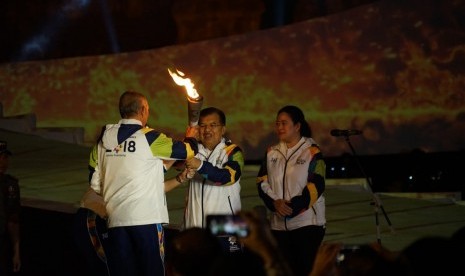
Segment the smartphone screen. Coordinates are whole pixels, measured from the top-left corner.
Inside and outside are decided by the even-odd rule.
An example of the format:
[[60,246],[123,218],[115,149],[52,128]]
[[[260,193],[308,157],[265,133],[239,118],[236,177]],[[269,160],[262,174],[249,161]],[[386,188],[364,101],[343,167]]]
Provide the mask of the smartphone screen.
[[248,226],[244,220],[240,216],[227,214],[229,215],[207,215],[207,227],[213,235],[218,236],[229,235],[233,235],[239,237],[246,237],[249,232]]
[[344,245],[338,253],[336,257],[336,263],[337,265],[341,265],[349,255],[360,250],[361,246],[359,245]]

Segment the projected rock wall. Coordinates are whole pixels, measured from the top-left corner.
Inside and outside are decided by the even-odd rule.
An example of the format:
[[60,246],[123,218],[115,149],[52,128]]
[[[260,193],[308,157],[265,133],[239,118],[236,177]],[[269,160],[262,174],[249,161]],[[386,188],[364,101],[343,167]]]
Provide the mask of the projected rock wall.
[[314,136],[327,156],[336,156],[349,151],[343,138],[329,135],[331,128],[363,130],[363,135],[350,137],[359,154],[370,155],[406,152],[416,149],[432,152],[463,150],[465,143],[465,34],[465,1],[381,1],[345,12],[278,28],[184,45],[120,54],[0,65],[0,99],[5,117],[32,112],[36,114],[38,127],[84,127],[86,142],[95,141],[102,124],[118,121],[117,99],[124,90],[138,90],[149,97],[152,114],[148,125],[181,138],[187,124],[187,104],[183,89],[172,82],[166,68],[178,68],[194,81],[198,90],[204,97],[204,106],[216,106],[224,110],[227,116],[228,137],[244,148],[247,160],[261,159],[267,145],[274,142],[274,122],[277,110],[284,105],[293,104],[302,108],[314,131]]

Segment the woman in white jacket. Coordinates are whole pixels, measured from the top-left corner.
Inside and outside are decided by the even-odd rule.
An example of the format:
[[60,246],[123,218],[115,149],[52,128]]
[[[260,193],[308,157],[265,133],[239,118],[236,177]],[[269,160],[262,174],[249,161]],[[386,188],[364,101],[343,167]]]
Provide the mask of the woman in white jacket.
[[326,166],[318,145],[311,137],[311,130],[301,110],[295,106],[286,106],[278,111],[275,129],[280,142],[268,148],[265,159],[260,168],[257,179],[259,196],[267,207],[272,212],[270,220],[272,231],[278,242],[280,248],[288,259],[297,276],[309,274],[318,249],[323,239],[325,232],[325,200],[323,194],[325,187],[325,174]]

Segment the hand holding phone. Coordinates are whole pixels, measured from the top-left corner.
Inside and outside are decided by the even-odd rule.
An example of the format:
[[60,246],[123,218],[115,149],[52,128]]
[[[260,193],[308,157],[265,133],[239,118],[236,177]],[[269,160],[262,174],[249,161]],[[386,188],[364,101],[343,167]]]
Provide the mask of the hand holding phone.
[[360,250],[361,246],[359,245],[344,245],[340,250],[337,255],[336,258],[336,263],[337,265],[341,265],[347,257],[351,254]]
[[246,237],[249,233],[249,228],[247,224],[240,216],[236,215],[226,214],[228,215],[221,214],[216,215],[207,215],[207,227],[213,235],[218,236],[231,235],[239,237]]

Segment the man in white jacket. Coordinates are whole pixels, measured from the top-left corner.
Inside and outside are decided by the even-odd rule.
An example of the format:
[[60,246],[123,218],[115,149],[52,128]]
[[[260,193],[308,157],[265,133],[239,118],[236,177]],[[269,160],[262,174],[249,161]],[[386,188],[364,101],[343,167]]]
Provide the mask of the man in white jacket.
[[[201,110],[199,120],[199,151],[195,157],[186,161],[186,167],[197,170],[189,185],[184,221],[184,228],[199,227],[206,228],[206,216],[216,214],[236,214],[241,208],[240,189],[241,191],[240,180],[244,163],[244,157],[241,148],[231,142],[224,137],[226,130],[226,118],[223,111],[214,107],[210,107]],[[230,243],[230,250],[233,251],[240,249],[238,244],[234,237],[225,237],[227,242]]]
[[164,275],[164,237],[163,224],[169,223],[167,204],[164,189],[164,160],[182,160],[193,157],[197,152],[196,130],[188,129],[184,142],[175,140],[153,129],[146,127],[149,116],[149,105],[145,96],[137,92],[127,91],[121,95],[119,103],[119,110],[122,119],[116,124],[110,124],[105,127],[97,145],[92,150],[89,163],[91,188],[97,193],[103,196],[108,217],[109,249],[105,252],[107,259],[110,275]]

